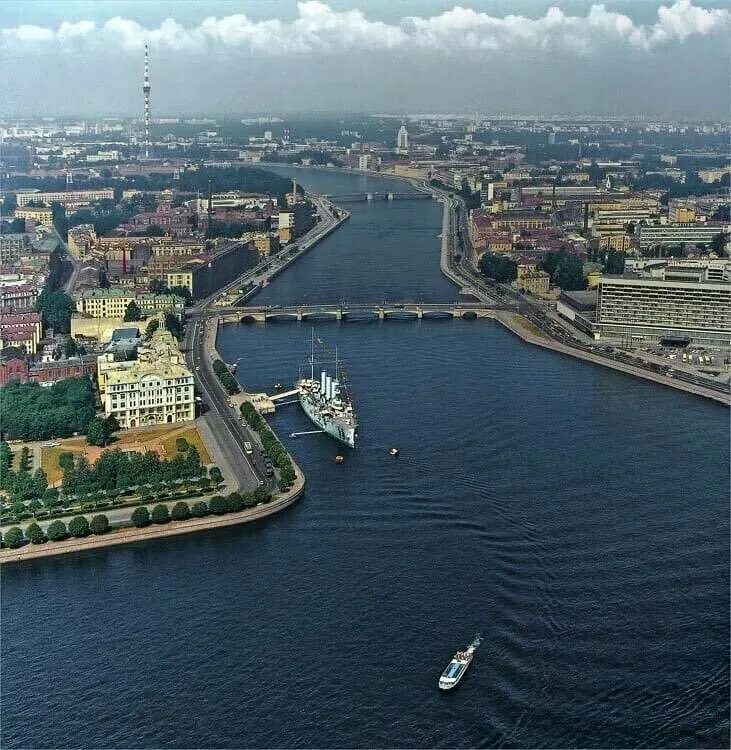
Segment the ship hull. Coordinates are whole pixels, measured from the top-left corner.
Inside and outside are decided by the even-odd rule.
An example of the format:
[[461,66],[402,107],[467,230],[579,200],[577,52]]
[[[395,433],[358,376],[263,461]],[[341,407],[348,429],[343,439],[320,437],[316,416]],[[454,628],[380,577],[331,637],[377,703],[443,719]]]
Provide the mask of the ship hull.
[[324,432],[335,439],[349,447],[354,448],[357,434],[356,428],[351,425],[342,424],[336,419],[332,419],[318,411],[308,399],[300,396],[300,403],[304,412],[313,423]]

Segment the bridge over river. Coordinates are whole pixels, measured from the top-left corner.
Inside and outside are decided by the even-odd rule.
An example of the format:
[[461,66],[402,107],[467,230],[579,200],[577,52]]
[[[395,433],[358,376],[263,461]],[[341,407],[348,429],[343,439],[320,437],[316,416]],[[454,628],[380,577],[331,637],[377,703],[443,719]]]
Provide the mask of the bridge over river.
[[481,303],[469,303],[381,302],[370,304],[361,303],[349,304],[344,303],[282,306],[249,306],[221,308],[210,313],[224,322],[240,322],[244,323],[286,321],[329,320],[347,321],[370,320],[406,320],[452,318],[469,319],[494,318],[497,312],[516,309],[501,305],[488,305]]
[[376,201],[413,200],[433,200],[432,193],[422,192],[411,192],[407,193],[391,192],[367,192],[365,193],[354,193],[325,195],[324,197],[333,202],[338,203],[349,202]]

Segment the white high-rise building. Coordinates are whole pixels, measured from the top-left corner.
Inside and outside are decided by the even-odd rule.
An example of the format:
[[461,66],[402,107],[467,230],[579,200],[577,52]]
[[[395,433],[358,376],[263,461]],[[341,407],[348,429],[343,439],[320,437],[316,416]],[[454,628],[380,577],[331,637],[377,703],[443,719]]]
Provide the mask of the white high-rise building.
[[398,131],[397,136],[397,149],[400,151],[408,151],[408,132],[405,125],[403,123]]

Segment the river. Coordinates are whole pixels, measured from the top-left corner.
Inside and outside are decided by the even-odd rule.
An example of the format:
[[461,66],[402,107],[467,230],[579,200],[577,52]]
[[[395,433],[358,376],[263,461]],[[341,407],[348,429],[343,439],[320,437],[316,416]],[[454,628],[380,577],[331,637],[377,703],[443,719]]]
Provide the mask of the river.
[[[309,484],[303,500],[279,516],[248,526],[31,562],[2,571],[2,747],[717,747],[729,744],[729,595],[728,410],[712,402],[524,344],[494,321],[316,323],[316,332],[346,356],[360,421],[361,444],[335,465],[336,444],[323,436],[287,437],[310,426],[296,405],[282,407],[271,421],[304,470]],[[428,201],[348,204],[352,219],[267,287],[256,302],[407,299],[450,300],[457,295],[437,270],[441,207]],[[242,358],[238,377],[253,391],[295,378],[310,326],[293,323],[222,327],[218,347],[226,361]],[[484,641],[464,681],[450,695],[437,692],[436,679],[454,651],[466,645],[478,629]],[[379,187],[379,180],[311,170],[292,170],[309,189],[336,194]]]

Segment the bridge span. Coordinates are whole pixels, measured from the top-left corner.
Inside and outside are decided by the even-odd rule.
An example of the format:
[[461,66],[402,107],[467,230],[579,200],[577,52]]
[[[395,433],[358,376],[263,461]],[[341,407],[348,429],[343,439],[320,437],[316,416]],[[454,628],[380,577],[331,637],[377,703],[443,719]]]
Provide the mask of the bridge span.
[[408,193],[390,192],[367,192],[365,193],[354,193],[327,195],[323,196],[332,202],[339,203],[347,202],[378,201],[411,200],[433,200],[432,193],[422,192],[412,192]]
[[339,321],[378,320],[412,320],[450,318],[471,319],[494,318],[498,312],[509,309],[505,305],[493,306],[480,303],[412,303],[374,303],[301,305],[285,306],[247,306],[218,309],[212,314],[222,322],[259,323],[282,321],[335,320]]

